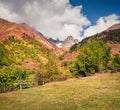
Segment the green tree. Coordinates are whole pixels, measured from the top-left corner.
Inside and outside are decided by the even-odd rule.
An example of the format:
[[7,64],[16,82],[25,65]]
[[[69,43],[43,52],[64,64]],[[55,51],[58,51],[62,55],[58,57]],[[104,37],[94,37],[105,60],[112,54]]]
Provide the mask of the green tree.
[[101,41],[94,41],[87,43],[81,47],[79,51],[80,51],[80,52],[76,61],[73,62],[70,66],[70,71],[76,76],[80,75],[85,76],[93,74],[96,72],[104,70],[106,67],[107,69],[107,64],[109,60],[110,49],[109,48],[106,44]]
[[49,62],[48,60],[47,64],[43,65],[45,64],[41,64],[41,65],[38,72],[36,73],[35,78],[36,85],[41,85],[48,82],[53,81],[57,79],[58,76],[59,78],[60,72],[57,65],[55,56],[50,52],[49,51],[48,56]]

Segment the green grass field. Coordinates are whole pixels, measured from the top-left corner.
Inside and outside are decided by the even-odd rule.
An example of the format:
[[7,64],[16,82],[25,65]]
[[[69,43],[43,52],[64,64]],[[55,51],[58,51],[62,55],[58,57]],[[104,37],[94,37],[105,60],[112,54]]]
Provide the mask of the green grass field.
[[54,82],[46,84],[42,86],[16,91],[11,92],[7,93],[0,94],[0,110],[120,110],[120,73],[110,74],[104,73],[106,74],[100,74],[84,78],[74,79],[69,79],[65,81],[59,82]]

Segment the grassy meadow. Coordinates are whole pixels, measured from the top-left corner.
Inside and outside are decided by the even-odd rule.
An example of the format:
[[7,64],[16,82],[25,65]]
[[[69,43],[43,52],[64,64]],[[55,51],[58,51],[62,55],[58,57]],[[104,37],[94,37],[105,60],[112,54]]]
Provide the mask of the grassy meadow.
[[108,74],[110,73],[99,74],[85,78],[81,78],[75,79],[76,78],[65,80],[67,81],[56,82],[48,83],[42,86],[40,86],[28,89],[21,90],[5,93],[0,94],[0,110],[120,110],[120,73]]

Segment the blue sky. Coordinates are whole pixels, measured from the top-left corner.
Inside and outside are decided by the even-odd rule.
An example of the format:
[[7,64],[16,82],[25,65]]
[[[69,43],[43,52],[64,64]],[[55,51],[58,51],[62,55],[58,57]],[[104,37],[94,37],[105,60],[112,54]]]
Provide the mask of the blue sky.
[[92,23],[93,24],[95,24],[95,20],[96,21],[100,18],[98,17],[104,16],[111,15],[109,14],[116,13],[118,15],[120,15],[120,0],[70,0],[70,2],[72,5],[73,6],[77,6],[82,5],[83,9],[82,8],[82,13],[85,14]]

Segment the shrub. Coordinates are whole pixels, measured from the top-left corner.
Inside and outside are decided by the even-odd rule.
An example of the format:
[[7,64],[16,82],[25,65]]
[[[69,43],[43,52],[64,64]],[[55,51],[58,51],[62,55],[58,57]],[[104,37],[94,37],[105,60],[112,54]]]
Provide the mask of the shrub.
[[12,62],[10,58],[10,53],[4,45],[0,42],[0,66],[7,66],[11,64]]
[[36,85],[41,85],[48,82],[56,80],[57,78],[60,74],[60,73],[57,66],[56,62],[54,61],[55,60],[50,58],[48,63],[45,65],[41,65],[40,69],[36,74],[35,79]]
[[25,70],[21,68],[6,67],[4,67],[0,69],[0,91],[3,92],[8,91],[12,88],[15,88],[19,85],[14,83],[18,82],[17,83],[19,82],[17,81],[23,80],[23,81],[27,79],[28,77],[29,72],[28,72]]
[[64,61],[62,64],[62,66],[67,67],[68,67],[69,63],[68,61]]
[[110,67],[109,65],[109,68],[115,71],[120,71],[120,56],[119,55],[115,55],[112,60],[111,65]]

